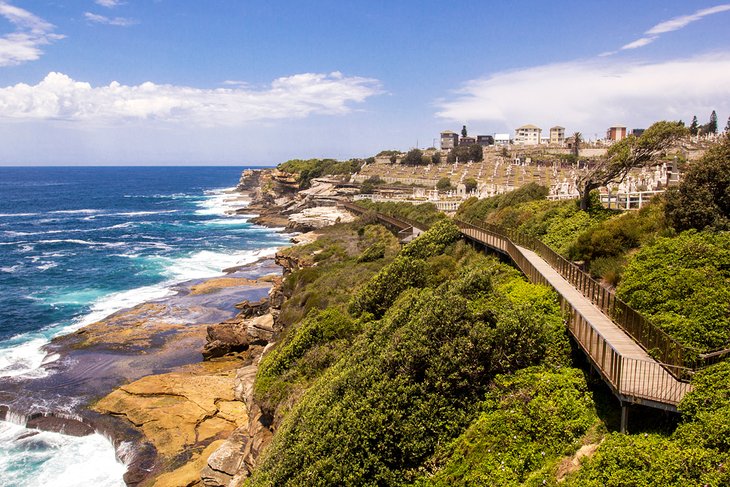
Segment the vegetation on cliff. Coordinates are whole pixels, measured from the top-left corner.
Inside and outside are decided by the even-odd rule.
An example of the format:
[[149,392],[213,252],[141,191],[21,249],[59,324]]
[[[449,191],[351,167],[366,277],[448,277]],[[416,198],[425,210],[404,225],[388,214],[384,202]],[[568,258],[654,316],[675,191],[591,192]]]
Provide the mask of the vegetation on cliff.
[[[247,485],[408,485],[421,487],[453,485],[558,486],[729,485],[730,363],[720,363],[695,374],[694,388],[680,404],[681,420],[653,427],[640,421],[629,422],[632,434],[611,433],[611,413],[599,412],[592,394],[602,397],[602,409],[616,407],[607,391],[589,388],[582,371],[572,368],[570,349],[556,296],[550,289],[530,284],[513,268],[477,252],[464,243],[453,223],[438,216],[433,207],[390,204],[369,204],[376,211],[428,223],[432,229],[398,251],[397,240],[367,214],[355,223],[333,227],[316,243],[289,252],[292,261],[308,265],[293,271],[285,285],[289,299],[281,312],[288,329],[275,349],[263,359],[255,384],[255,397],[272,419],[277,433]],[[677,207],[658,199],[640,211],[622,213],[602,209],[595,199],[586,212],[573,201],[547,202],[545,188],[531,184],[509,194],[483,200],[466,200],[456,217],[508,227],[538,238],[568,258],[582,261],[587,270],[682,343],[707,351],[730,344],[730,236],[724,229],[722,175],[711,176],[728,157],[717,148],[696,166],[698,173],[684,181],[673,197],[712,196],[712,216],[703,220],[677,213]],[[589,453],[579,461],[574,455],[580,447]],[[686,221],[697,221],[696,228],[685,228]]]
[[367,200],[361,200],[356,203],[365,208],[384,214],[399,218],[403,218],[421,224],[426,227],[430,226],[439,221],[447,218],[445,214],[438,210],[433,203],[424,203],[416,205],[408,203],[390,202],[374,202]]
[[[280,414],[277,433],[249,485],[399,485],[424,479],[427,464],[432,470],[450,457],[441,447],[452,442],[484,414],[499,414],[501,395],[521,390],[528,379],[511,378],[513,372],[537,365],[528,374],[546,378],[545,391],[536,391],[535,405],[544,400],[549,381],[562,382],[555,388],[575,389],[559,398],[554,421],[559,422],[557,410],[575,407],[575,411],[562,413],[571,436],[565,436],[557,450],[564,451],[592,424],[590,403],[581,374],[567,369],[569,348],[556,297],[550,289],[527,283],[518,272],[465,246],[453,224],[444,220],[410,244],[354,293],[347,313],[340,308],[313,312],[287,333],[276,350],[263,360],[255,385],[257,398],[274,397]],[[576,425],[568,426],[569,417],[575,418]]]
[[609,435],[601,445],[594,457],[584,462],[580,469],[567,485],[581,487],[619,487],[630,485],[639,487],[700,485],[717,487],[730,484],[730,471],[727,467],[730,456],[730,364],[726,362],[711,367],[699,373],[693,380],[694,390],[687,394],[679,407],[683,415],[682,421],[674,432],[626,435],[614,433]]
[[310,159],[306,160],[295,159],[279,164],[277,168],[281,171],[296,174],[300,188],[304,189],[309,187],[312,179],[322,177],[328,175],[334,176],[341,175],[349,175],[360,170],[365,161],[361,159],[351,159],[347,161],[340,161],[333,159]]

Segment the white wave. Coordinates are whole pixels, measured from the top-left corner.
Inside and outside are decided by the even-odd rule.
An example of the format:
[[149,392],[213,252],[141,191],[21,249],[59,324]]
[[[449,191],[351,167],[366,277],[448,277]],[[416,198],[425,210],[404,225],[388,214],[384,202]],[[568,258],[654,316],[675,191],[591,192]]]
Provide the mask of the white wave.
[[40,271],[44,271],[58,266],[58,263],[51,261],[49,262],[45,262],[38,266],[36,268],[40,270]]
[[214,220],[206,221],[205,224],[212,225],[224,225],[228,226],[243,225],[249,224],[246,218],[252,218],[256,215],[237,215],[237,218],[216,219]]
[[[51,485],[58,487],[124,487],[123,476],[127,467],[118,461],[112,444],[101,435],[95,434],[83,437],[75,437],[49,432],[39,432],[6,422],[0,422],[0,485],[22,487],[39,487]],[[24,468],[17,467],[25,464]]]
[[166,267],[166,273],[172,280],[180,282],[186,280],[215,277],[222,274],[223,269],[243,265],[257,261],[261,258],[274,255],[279,247],[270,247],[262,249],[232,253],[206,251],[200,251],[183,258],[171,259],[163,257],[159,258],[170,262]]
[[200,208],[195,212],[197,215],[224,216],[234,215],[236,211],[247,206],[249,202],[243,195],[235,191],[235,188],[225,188],[216,190],[206,191],[206,198],[196,203]]
[[127,245],[127,242],[102,242],[92,241],[77,239],[48,239],[46,240],[40,240],[35,244],[44,244],[67,243],[92,246],[117,247]]
[[94,214],[101,213],[103,210],[95,209],[77,209],[75,210],[60,210],[50,211],[47,213],[52,214]]
[[111,213],[103,216],[144,216],[162,214],[177,213],[179,210],[162,210],[160,211],[143,211],[127,212]]
[[11,346],[4,346],[0,351],[0,377],[15,377],[22,376],[30,378],[40,378],[49,375],[42,367],[46,354],[41,348],[49,342],[36,334],[37,338],[27,340],[25,335],[20,335],[13,337],[9,340]]
[[[41,366],[51,362],[59,357],[46,354],[43,347],[49,343],[52,338],[71,333],[85,326],[98,321],[118,311],[132,307],[142,303],[163,298],[173,293],[167,282],[162,284],[147,286],[97,297],[93,302],[88,313],[77,318],[67,325],[58,325],[36,332],[17,335],[2,344],[0,351],[0,377],[19,376],[26,378],[38,378],[48,376],[48,371]],[[96,295],[98,291],[81,291],[60,296],[42,299],[52,306],[62,304],[83,304]]]
[[22,268],[23,267],[21,264],[17,264],[12,266],[0,267],[0,271],[6,273],[13,273]]
[[133,227],[137,224],[133,222],[125,222],[127,223],[123,223],[114,225],[107,227],[103,227],[95,230],[95,231],[110,230],[117,229],[121,229]]
[[0,217],[17,217],[36,216],[40,214],[38,213],[0,213]]

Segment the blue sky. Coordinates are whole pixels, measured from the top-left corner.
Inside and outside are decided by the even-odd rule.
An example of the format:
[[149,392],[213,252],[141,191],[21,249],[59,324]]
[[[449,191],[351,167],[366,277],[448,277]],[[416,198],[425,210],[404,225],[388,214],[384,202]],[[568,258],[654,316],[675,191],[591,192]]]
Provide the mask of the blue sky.
[[531,122],[546,129],[557,124],[590,137],[602,136],[609,124],[643,127],[658,119],[690,119],[695,113],[703,124],[715,108],[723,128],[730,112],[730,3],[697,1],[546,2],[542,1],[356,1],[328,0],[263,2],[211,0],[0,0],[0,164],[274,164],[290,158],[369,156],[383,149],[431,146],[439,131],[467,124],[471,133],[512,132],[516,126]]

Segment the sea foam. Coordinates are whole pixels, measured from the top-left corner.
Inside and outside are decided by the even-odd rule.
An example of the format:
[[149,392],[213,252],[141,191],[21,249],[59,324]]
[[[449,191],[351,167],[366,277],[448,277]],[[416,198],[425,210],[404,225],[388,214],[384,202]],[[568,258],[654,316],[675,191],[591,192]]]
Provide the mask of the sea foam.
[[20,487],[39,487],[51,485],[58,487],[125,487],[122,479],[127,467],[116,459],[114,448],[110,442],[101,435],[95,434],[83,437],[75,437],[49,432],[39,432],[6,422],[0,422],[0,485]]

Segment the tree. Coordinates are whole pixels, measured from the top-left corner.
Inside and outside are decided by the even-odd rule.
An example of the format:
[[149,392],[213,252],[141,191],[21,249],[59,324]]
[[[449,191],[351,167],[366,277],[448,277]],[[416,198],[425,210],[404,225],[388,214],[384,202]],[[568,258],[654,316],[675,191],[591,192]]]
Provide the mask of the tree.
[[478,184],[475,178],[468,178],[463,181],[467,193],[472,191],[476,189]]
[[695,136],[698,134],[699,126],[697,117],[694,115],[690,126],[689,129],[691,135]]
[[678,188],[672,188],[666,193],[665,215],[668,221],[676,230],[681,231],[693,228],[701,230],[708,228],[720,230],[730,230],[730,136],[726,135],[720,143],[712,148],[698,161],[691,166]]
[[433,153],[431,157],[431,163],[434,164],[439,164],[441,161],[441,153],[437,151]]
[[678,139],[687,133],[687,129],[676,122],[661,121],[653,124],[639,137],[631,135],[611,146],[607,154],[588,169],[578,178],[577,184],[580,197],[580,209],[586,211],[590,206],[590,192],[611,183],[621,183],[632,169],[648,166]]
[[582,135],[580,132],[575,132],[572,137],[574,141],[572,149],[572,153],[577,159],[579,156],[580,145],[583,140]]
[[466,146],[457,146],[451,150],[447,157],[447,163],[454,163],[458,160],[460,162],[470,161],[479,162],[483,160],[483,147],[477,144]]
[[392,154],[389,158],[389,160],[391,164],[395,164],[397,161],[397,156],[396,154]]
[[436,185],[436,188],[440,191],[447,191],[451,189],[452,188],[450,179],[448,177],[444,177],[440,179],[439,179]]
[[728,117],[728,120],[724,130],[726,134],[730,134],[730,117]]
[[483,159],[483,149],[481,145],[475,144],[468,147],[468,160],[476,162],[481,162]]
[[466,137],[467,136],[467,132],[466,125],[463,125],[461,132],[462,137]]
[[709,133],[716,134],[718,129],[718,124],[716,111],[714,110],[713,110],[710,117],[709,123],[707,124],[707,128],[706,132]]
[[416,148],[409,151],[402,160],[402,164],[407,165],[421,165],[423,162],[423,154],[421,150]]

